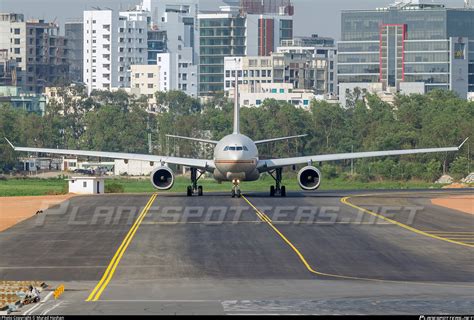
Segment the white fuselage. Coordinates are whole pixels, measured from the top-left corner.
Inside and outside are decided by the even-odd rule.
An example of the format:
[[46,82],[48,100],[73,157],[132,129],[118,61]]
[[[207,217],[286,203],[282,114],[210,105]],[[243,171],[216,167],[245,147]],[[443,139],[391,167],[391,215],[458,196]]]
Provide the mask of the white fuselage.
[[246,136],[241,134],[231,134],[219,141],[214,150],[214,159],[215,165],[214,178],[218,181],[231,181],[235,180],[244,181],[253,181],[258,180],[260,174],[257,169],[258,159],[258,150],[256,145],[253,140]]

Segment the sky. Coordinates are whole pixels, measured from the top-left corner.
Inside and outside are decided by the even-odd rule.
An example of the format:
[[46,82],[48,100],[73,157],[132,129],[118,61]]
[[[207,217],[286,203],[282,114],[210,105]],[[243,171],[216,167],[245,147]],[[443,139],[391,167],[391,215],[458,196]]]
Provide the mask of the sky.
[[[304,36],[314,34],[333,37],[337,40],[340,36],[340,11],[344,9],[373,9],[377,7],[383,7],[391,3],[395,2],[395,0],[293,0],[295,7],[295,36]],[[82,11],[96,6],[101,7],[108,7],[113,9],[126,8],[134,4],[138,4],[141,0],[0,0],[0,12],[8,12],[23,13],[26,18],[31,18],[44,19],[50,21],[55,20],[61,24],[70,19],[75,19],[82,18]],[[221,2],[217,0],[200,0],[200,8],[205,9],[217,9]],[[463,4],[463,0],[445,0],[444,3],[450,7],[461,7]]]

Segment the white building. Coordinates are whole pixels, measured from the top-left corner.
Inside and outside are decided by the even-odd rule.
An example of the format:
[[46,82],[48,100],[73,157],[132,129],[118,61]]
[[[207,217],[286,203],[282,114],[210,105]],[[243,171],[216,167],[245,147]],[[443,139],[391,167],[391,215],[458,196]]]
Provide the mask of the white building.
[[76,194],[105,194],[105,178],[87,177],[74,177],[67,180],[69,185],[69,193]]
[[311,106],[311,101],[318,98],[311,90],[295,90],[292,84],[288,83],[263,83],[255,86],[244,85],[239,86],[239,97],[240,105],[246,107],[258,107],[263,104],[265,100],[270,99],[287,102],[295,106],[307,109]]
[[168,52],[169,53],[161,53],[157,55],[157,64],[160,68],[160,91],[180,90],[192,97],[197,97],[198,87],[197,83],[198,79],[197,73],[198,69],[197,65],[192,63],[191,60],[179,59],[180,54]]
[[141,8],[150,12],[151,23],[150,27],[154,30],[166,31],[167,37],[166,47],[167,53],[157,53],[157,64],[161,67],[162,73],[162,85],[161,91],[179,90],[183,91],[192,97],[196,97],[198,89],[197,82],[197,65],[199,49],[199,38],[197,22],[198,4],[198,0],[143,0]]
[[131,65],[131,84],[130,93],[134,94],[138,96],[144,95],[148,98],[148,102],[150,107],[154,109],[156,108],[156,100],[155,93],[160,91],[161,77],[161,69],[159,65]]
[[83,21],[84,25],[84,81],[88,89],[89,94],[92,90],[110,90],[113,88],[125,88],[130,87],[131,78],[130,73],[130,66],[134,64],[146,64],[147,56],[147,12],[141,11],[135,11],[117,12],[110,10],[94,10],[92,11],[84,11]]
[[404,82],[400,83],[400,88],[398,91],[394,88],[384,89],[381,81],[376,83],[339,83],[339,103],[344,107],[350,106],[350,103],[353,103],[357,101],[364,100],[368,94],[373,94],[378,96],[382,101],[393,104],[398,93],[403,95],[420,94],[426,94],[424,82]]
[[239,78],[239,84],[249,85],[252,86],[267,83],[273,83],[273,64],[274,62],[272,57],[262,56],[249,56],[245,57],[224,57],[224,89],[228,94],[232,95],[234,90],[236,75],[237,74]]
[[115,176],[120,176],[124,175],[131,176],[149,176],[156,168],[160,166],[160,163],[155,163],[143,161],[133,160],[126,161],[122,160],[115,160],[114,173]]

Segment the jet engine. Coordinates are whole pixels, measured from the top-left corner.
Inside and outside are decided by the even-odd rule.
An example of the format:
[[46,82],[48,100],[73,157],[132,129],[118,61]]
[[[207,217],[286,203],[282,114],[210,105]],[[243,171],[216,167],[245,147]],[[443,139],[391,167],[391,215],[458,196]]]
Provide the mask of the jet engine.
[[300,186],[303,190],[312,191],[316,190],[320,187],[321,183],[321,172],[316,168],[311,166],[307,166],[299,171],[298,176],[298,182]]
[[160,167],[153,171],[151,175],[151,182],[156,189],[161,190],[168,190],[172,188],[174,184],[175,180],[173,171],[170,168],[166,167]]

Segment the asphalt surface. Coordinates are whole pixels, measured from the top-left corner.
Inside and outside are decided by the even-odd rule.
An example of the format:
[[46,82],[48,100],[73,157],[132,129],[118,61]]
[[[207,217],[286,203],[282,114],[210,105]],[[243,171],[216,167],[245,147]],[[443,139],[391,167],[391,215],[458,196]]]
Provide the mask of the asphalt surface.
[[[376,192],[372,196],[350,198],[351,203],[381,214],[410,227],[442,238],[426,236],[343,204],[340,198],[361,193],[351,192],[290,193],[288,198],[270,198],[263,194],[247,194],[246,199],[231,199],[228,194],[210,194],[203,197],[188,198],[182,195],[159,195],[144,216],[119,259],[112,275],[95,302],[85,302],[99,282],[152,195],[126,195],[78,197],[1,233],[0,280],[43,280],[54,286],[64,282],[67,290],[60,300],[50,300],[33,310],[31,314],[334,314],[415,314],[450,313],[465,314],[474,312],[474,249],[468,245],[474,231],[474,216],[431,205],[429,199],[441,196],[468,194],[473,191],[415,191],[403,194]],[[261,221],[260,214],[265,213],[269,222]],[[457,239],[458,244],[442,239]]]

